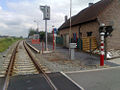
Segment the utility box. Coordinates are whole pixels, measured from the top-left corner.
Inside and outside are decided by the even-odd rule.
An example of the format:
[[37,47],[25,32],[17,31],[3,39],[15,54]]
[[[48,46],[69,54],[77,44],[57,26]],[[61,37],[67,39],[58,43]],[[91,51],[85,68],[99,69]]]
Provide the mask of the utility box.
[[75,52],[75,50],[74,50],[76,47],[77,46],[76,43],[70,43],[70,59],[73,60],[74,60]]
[[76,43],[70,43],[70,48],[72,49],[76,48],[77,44],[76,46]]

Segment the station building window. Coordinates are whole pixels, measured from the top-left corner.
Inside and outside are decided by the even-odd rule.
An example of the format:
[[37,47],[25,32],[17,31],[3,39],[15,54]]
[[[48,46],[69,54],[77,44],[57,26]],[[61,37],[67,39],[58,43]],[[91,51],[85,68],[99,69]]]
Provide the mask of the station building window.
[[63,37],[63,35],[61,34],[62,39]]
[[87,37],[88,37],[92,36],[92,32],[87,32]]
[[79,33],[79,37],[81,38],[82,37],[82,33],[80,31]]

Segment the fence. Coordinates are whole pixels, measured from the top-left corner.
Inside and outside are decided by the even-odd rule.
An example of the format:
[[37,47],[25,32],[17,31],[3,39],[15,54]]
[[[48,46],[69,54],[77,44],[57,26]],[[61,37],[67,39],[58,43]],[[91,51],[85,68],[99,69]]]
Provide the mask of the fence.
[[[82,37],[82,39],[78,38],[77,41],[77,42],[72,39],[71,40],[72,42],[77,44],[77,49],[82,50],[86,52],[90,52],[94,50],[98,47],[97,41],[95,37]],[[64,43],[64,41],[62,37],[56,37],[56,44],[63,45]],[[52,38],[49,38],[51,42],[52,42]]]
[[63,45],[63,38],[61,37],[56,37],[56,44]]
[[98,45],[97,42],[96,38],[94,37],[83,37],[82,40],[81,47],[82,45],[82,50],[87,52],[91,52],[92,50],[96,49]]

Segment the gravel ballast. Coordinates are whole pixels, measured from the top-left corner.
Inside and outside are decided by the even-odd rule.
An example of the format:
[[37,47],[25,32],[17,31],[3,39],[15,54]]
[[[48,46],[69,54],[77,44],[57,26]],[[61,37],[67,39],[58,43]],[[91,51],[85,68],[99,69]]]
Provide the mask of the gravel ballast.
[[101,67],[97,64],[87,65],[83,64],[80,60],[73,60],[75,61],[69,60],[68,59],[61,57],[63,56],[58,53],[52,53],[50,54],[42,54],[44,55],[40,54],[35,54],[35,55],[39,62],[40,63],[44,66],[51,72],[62,72],[60,71],[65,72],[74,71],[87,70],[100,68],[104,68],[108,66],[102,67]]
[[15,43],[11,46],[5,51],[1,53],[0,54],[0,77],[3,77],[4,76],[7,69],[7,66],[4,65],[5,62],[10,60],[11,55],[13,50],[16,45],[16,43]]
[[[111,62],[105,60],[105,64],[102,68],[100,65],[100,57],[95,55],[83,52],[76,51],[75,54],[75,58],[74,60],[70,60],[69,57],[69,49],[66,49],[62,47],[57,46],[55,51],[54,53],[50,53],[46,54],[47,53],[41,54],[39,54],[34,52],[35,57],[38,59],[39,63],[46,67],[46,69],[47,67],[49,71],[54,72],[62,72],[60,71],[66,72],[73,71],[88,70],[94,69],[105,68],[111,67],[118,66],[118,65]],[[39,50],[41,51],[41,43],[40,45],[36,45],[31,43],[27,41],[29,43],[34,47]],[[48,50],[51,50],[52,46],[50,45],[48,45],[48,48],[51,48]]]

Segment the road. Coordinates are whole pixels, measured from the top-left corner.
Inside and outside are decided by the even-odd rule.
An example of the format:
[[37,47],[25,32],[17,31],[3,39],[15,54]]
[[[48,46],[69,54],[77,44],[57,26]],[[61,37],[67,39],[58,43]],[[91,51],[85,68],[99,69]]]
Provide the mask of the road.
[[107,69],[101,70],[90,71],[84,72],[78,72],[70,73],[66,73],[69,77],[81,86],[86,90],[120,90],[120,67],[118,67],[116,68]]

